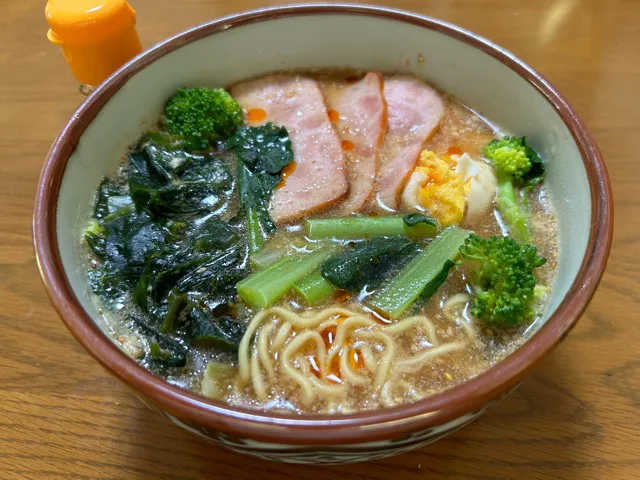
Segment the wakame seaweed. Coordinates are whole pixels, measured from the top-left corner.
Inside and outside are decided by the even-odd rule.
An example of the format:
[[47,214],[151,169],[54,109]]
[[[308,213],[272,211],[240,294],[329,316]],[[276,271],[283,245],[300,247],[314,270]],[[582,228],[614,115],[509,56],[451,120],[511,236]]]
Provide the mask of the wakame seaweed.
[[102,180],[97,192],[92,220],[83,235],[95,258],[90,273],[92,289],[103,299],[106,308],[130,301],[135,307],[130,319],[147,339],[149,347],[143,362],[155,371],[170,367],[184,366],[189,345],[204,345],[226,351],[234,351],[246,327],[227,315],[221,316],[212,313],[215,308],[236,302],[235,284],[248,273],[248,252],[242,223],[222,219],[230,216],[234,180],[224,151],[212,150],[198,155],[179,149],[170,137],[154,132],[145,136],[128,155],[120,175]]

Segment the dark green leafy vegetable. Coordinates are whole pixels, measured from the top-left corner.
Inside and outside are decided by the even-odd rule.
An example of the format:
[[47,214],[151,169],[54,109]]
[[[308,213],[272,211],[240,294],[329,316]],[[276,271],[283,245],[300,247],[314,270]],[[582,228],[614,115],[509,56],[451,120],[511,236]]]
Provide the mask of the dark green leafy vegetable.
[[207,260],[197,268],[189,272],[176,282],[175,287],[178,291],[188,293],[191,298],[205,303],[211,308],[236,300],[237,293],[235,289],[235,283],[246,276],[248,272],[246,268],[246,251],[243,245],[243,248],[232,248],[207,256]]
[[233,188],[233,178],[229,170],[227,163],[221,158],[208,156],[201,159],[193,157],[181,168],[180,176],[181,180],[189,182],[203,182],[213,187],[221,189],[223,191],[227,191]]
[[537,249],[530,245],[522,245],[510,237],[498,237],[482,238],[472,233],[460,250],[462,257],[471,267],[472,280],[477,290],[472,306],[472,313],[480,320],[486,323],[503,327],[512,327],[531,319],[535,314],[534,307],[536,280],[534,269],[543,265],[547,260],[537,255]]
[[149,342],[149,354],[142,363],[154,370],[163,370],[170,367],[181,367],[186,365],[186,348],[178,342],[150,327],[145,320],[135,314],[130,316],[132,321],[135,325],[143,334]]
[[433,232],[433,227],[437,228],[439,225],[436,219],[432,217],[416,212],[404,214],[403,219],[404,223],[409,227],[423,226],[427,226],[430,232]]
[[262,245],[264,238],[275,231],[275,227],[268,213],[268,205],[273,191],[281,180],[281,172],[284,167],[293,161],[293,153],[288,133],[284,127],[277,127],[271,123],[258,127],[245,127],[238,129],[235,135],[228,140],[227,147],[237,155],[238,161],[238,188],[240,203],[247,217],[251,252],[257,251]]
[[419,298],[424,300],[428,286],[432,291],[434,286],[441,278],[443,269],[459,256],[461,247],[464,243],[470,232],[451,225],[434,239],[399,272],[381,286],[379,290],[367,301],[370,306],[390,318],[397,318],[406,312]]
[[106,250],[105,232],[97,221],[93,220],[85,230],[84,235],[85,240],[95,255],[100,258],[104,258]]
[[158,217],[191,216],[205,212],[218,210],[225,202],[225,198],[216,187],[205,182],[184,182],[165,186],[153,192],[148,201],[148,206],[149,210],[153,215]]
[[272,175],[278,175],[284,167],[293,160],[293,154],[290,139],[286,128],[269,123],[258,127],[242,127],[227,141],[227,147],[234,151],[238,157],[251,171],[268,173]]
[[123,174],[129,176],[124,186],[109,179],[102,182],[97,195],[93,220],[85,232],[86,241],[98,260],[90,271],[92,287],[106,302],[106,306],[119,304],[129,295],[137,310],[131,319],[147,339],[149,347],[144,363],[155,371],[186,364],[186,345],[193,343],[227,350],[236,343],[240,325],[229,317],[219,319],[210,312],[237,301],[236,283],[248,273],[248,251],[241,235],[242,225],[221,220],[221,216],[226,210],[235,185],[223,153],[197,155],[181,150],[173,139],[147,135],[130,154]]
[[99,185],[94,204],[94,219],[102,219],[113,212],[109,207],[109,202],[112,197],[119,197],[126,194],[126,193],[123,187],[117,184],[112,180],[108,178],[104,178]]
[[161,331],[165,333],[175,332],[176,325],[179,321],[179,317],[184,316],[192,309],[192,305],[184,294],[181,294],[174,297],[171,301],[166,315],[161,326]]
[[323,276],[339,288],[353,292],[359,292],[366,286],[375,287],[385,280],[392,272],[400,268],[410,261],[412,257],[420,251],[419,246],[408,239],[403,237],[393,237],[389,238],[379,237],[361,243],[346,251],[336,254],[323,263],[321,270]]
[[224,248],[228,247],[239,240],[236,230],[228,223],[211,216],[193,230],[192,236],[195,240],[194,245],[195,250],[203,252]]
[[[187,252],[183,251],[173,256],[169,255],[159,258],[156,262],[161,265],[155,265],[155,269],[166,267],[168,268],[159,271],[152,277],[151,284],[150,293],[153,298],[158,301],[167,296],[180,280],[184,278],[195,274],[200,270],[202,265],[209,259],[207,256],[192,256]],[[178,291],[185,291],[181,289]]]
[[246,329],[243,325],[226,316],[222,316],[214,319],[212,315],[200,308],[194,308],[189,315],[187,322],[192,345],[199,346],[215,347],[224,350],[237,351],[238,347]]
[[441,271],[426,285],[420,295],[420,299],[424,301],[428,299],[435,294],[435,293],[446,280],[448,276],[451,269],[456,266],[456,262],[447,259],[444,264]]
[[137,209],[140,210],[146,205],[155,191],[168,184],[172,181],[173,177],[168,170],[149,154],[149,149],[145,147],[141,150],[133,152],[128,155],[128,182],[130,195]]
[[119,291],[123,291],[135,285],[142,274],[148,257],[164,245],[164,228],[151,220],[147,214],[134,212],[124,208],[120,215],[113,214],[110,219],[106,218],[101,227],[105,232],[105,244],[103,260],[103,273],[101,281],[103,288],[114,288]]

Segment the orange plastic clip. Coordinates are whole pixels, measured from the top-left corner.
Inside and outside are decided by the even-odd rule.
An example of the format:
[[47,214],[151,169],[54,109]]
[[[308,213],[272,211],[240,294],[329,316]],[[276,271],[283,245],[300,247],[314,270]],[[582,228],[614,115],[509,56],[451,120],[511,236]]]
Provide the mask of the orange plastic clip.
[[126,0],[48,0],[45,10],[46,18],[50,26],[47,36],[50,41],[61,46],[66,60],[76,78],[82,83],[96,86],[122,65],[142,51],[141,44],[135,28],[136,13]]

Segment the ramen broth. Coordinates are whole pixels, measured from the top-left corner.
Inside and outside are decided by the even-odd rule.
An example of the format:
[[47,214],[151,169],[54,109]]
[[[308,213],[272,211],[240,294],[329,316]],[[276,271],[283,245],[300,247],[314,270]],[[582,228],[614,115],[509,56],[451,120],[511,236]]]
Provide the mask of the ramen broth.
[[[136,297],[140,284],[130,283],[115,296],[98,285],[106,260],[90,252],[89,269],[103,326],[125,352],[171,383],[235,406],[299,413],[350,413],[413,402],[453,387],[485,371],[520,347],[544,311],[545,294],[535,298],[535,314],[519,325],[507,327],[481,322],[472,313],[475,292],[472,267],[463,262],[450,270],[446,279],[427,300],[417,302],[395,319],[381,312],[370,303],[380,286],[350,292],[330,285],[331,293],[310,306],[294,287],[265,308],[256,307],[233,292],[196,294],[176,302],[181,292],[177,286],[146,286],[152,304],[160,291],[169,298],[144,311]],[[447,95],[439,93],[444,109],[438,127],[420,148],[450,162],[452,170],[462,154],[489,165],[482,152],[490,141],[501,137],[509,130],[497,127]],[[239,260],[228,269],[237,268],[237,277],[227,280],[232,286],[261,269],[252,263],[238,195],[237,160],[228,148],[212,145],[223,176],[228,174],[228,198],[193,222],[194,228],[213,217],[233,225],[232,240],[227,246]],[[547,262],[534,271],[539,286],[552,289],[558,250],[555,210],[543,182],[527,191],[530,240]],[[259,252],[274,252],[275,263],[289,256],[322,253],[325,243],[321,240],[309,238],[305,220],[337,217],[341,204],[335,203],[291,220],[276,223],[276,232],[267,235]],[[490,207],[470,220],[466,215],[457,225],[482,237],[509,235],[509,228],[499,210],[496,198],[492,198]],[[223,337],[226,343],[198,341],[202,327],[193,334],[193,308],[200,308],[211,316],[211,323],[226,318],[223,330],[232,324],[232,333]],[[305,77],[317,81],[320,90],[346,88],[363,77],[352,72],[305,73]],[[402,201],[394,211],[371,204],[352,215],[380,217],[417,212]],[[129,190],[130,161],[126,157],[111,181],[120,188],[115,201],[125,201]],[[245,115],[244,125],[255,126],[269,120],[269,109],[247,109],[238,96]],[[171,243],[173,232],[185,227],[173,212],[161,226],[164,242]],[[361,239],[331,239],[331,256],[359,246]],[[225,250],[220,248],[194,271],[201,275]],[[357,142],[341,139],[340,146],[349,163],[351,150],[358,150]],[[288,172],[274,192],[293,179],[297,168],[286,167]],[[409,262],[400,261],[383,282],[387,282]],[[335,129],[339,112],[328,110],[327,117]],[[142,276],[153,268],[140,264],[135,275]],[[175,365],[161,363],[173,359],[172,347],[180,351]],[[294,156],[296,149],[300,135],[296,130],[292,136]],[[428,238],[417,241],[424,250],[432,240]],[[445,194],[436,192],[435,199],[445,199]],[[181,302],[193,302],[196,307],[185,307]],[[210,285],[220,286],[222,275]],[[380,144],[377,151],[394,146]],[[242,91],[234,86],[230,93]],[[429,208],[417,210],[429,214]],[[193,215],[182,223],[192,222]]]

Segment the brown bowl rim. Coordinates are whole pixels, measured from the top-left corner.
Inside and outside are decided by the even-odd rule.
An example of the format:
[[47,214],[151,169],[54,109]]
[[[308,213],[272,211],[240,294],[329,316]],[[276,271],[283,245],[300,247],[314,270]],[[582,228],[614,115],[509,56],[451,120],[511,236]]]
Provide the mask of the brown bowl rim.
[[[268,8],[231,15],[189,29],[152,47],[114,73],[83,102],[52,145],[41,174],[34,207],[33,238],[38,267],[51,301],[69,330],[94,358],[119,379],[149,399],[156,407],[190,425],[196,425],[239,438],[248,438],[260,441],[301,445],[330,445],[351,444],[397,438],[425,429],[441,425],[467,414],[479,411],[492,400],[507,392],[523,379],[534,366],[558,344],[575,324],[591,299],[605,269],[613,234],[613,209],[612,194],[606,167],[598,147],[584,124],[565,99],[544,77],[506,50],[466,30],[436,19],[390,8],[349,4],[304,4]],[[411,404],[385,409],[338,416],[279,414],[229,406],[173,386],[145,369],[121,351],[100,329],[81,305],[65,276],[57,243],[56,228],[57,202],[61,181],[69,158],[83,132],[107,101],[136,73],[167,53],[199,39],[233,28],[277,18],[319,14],[363,15],[394,20],[443,33],[485,52],[517,73],[544,96],[565,122],[578,146],[587,172],[592,200],[592,214],[588,244],[580,270],[565,298],[548,320],[522,347],[501,362],[473,379],[444,392]]]

